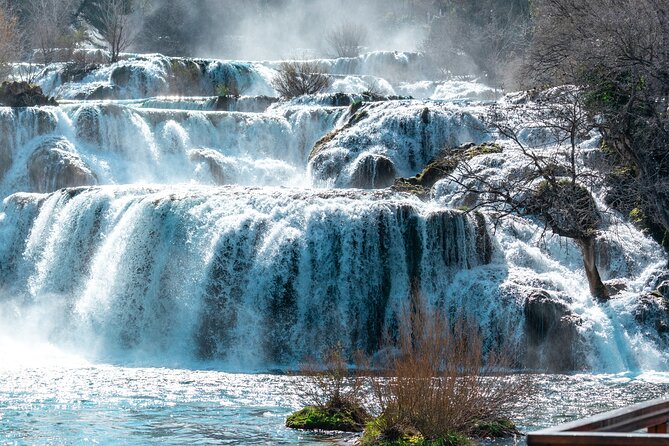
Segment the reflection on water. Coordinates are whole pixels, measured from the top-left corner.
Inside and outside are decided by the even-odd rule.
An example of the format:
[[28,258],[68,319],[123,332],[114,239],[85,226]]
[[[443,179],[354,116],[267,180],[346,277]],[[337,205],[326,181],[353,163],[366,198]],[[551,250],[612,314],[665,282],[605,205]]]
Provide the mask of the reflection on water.
[[[128,368],[109,366],[92,366],[72,368],[50,366],[37,368],[0,368],[0,444],[128,444],[132,445],[157,444],[304,445],[352,443],[354,436],[313,434],[290,430],[283,426],[286,415],[301,406],[295,376],[234,374],[217,371],[201,371],[159,368]],[[515,414],[522,430],[532,430],[664,395],[669,392],[669,374],[646,373],[635,375],[534,375],[538,389],[536,396]],[[513,439],[494,444],[514,444]]]

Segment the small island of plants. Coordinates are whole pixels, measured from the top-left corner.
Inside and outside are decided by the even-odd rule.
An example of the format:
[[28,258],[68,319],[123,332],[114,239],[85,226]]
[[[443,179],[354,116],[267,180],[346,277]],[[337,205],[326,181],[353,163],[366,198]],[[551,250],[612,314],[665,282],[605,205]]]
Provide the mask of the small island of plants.
[[388,339],[385,351],[390,352],[382,364],[372,364],[368,361],[356,361],[356,368],[349,368],[341,344],[325,353],[319,367],[312,361],[302,370],[301,391],[310,405],[288,417],[286,427],[300,429],[363,432],[357,444],[363,446],[446,446],[469,445],[479,438],[514,436],[520,434],[509,416],[514,408],[531,394],[531,384],[526,378],[507,374],[511,366],[510,356],[499,349],[486,348],[478,325],[462,315],[449,321],[442,311],[429,309],[417,293],[412,293],[410,307],[401,318],[398,331]]

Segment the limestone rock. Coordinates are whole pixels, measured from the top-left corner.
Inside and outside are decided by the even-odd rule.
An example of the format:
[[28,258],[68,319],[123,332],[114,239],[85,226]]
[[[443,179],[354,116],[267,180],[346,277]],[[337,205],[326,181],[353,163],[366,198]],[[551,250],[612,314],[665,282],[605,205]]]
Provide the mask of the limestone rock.
[[68,187],[88,186],[97,184],[97,177],[74,150],[72,145],[65,138],[54,138],[44,142],[35,150],[29,159],[27,166],[31,189],[36,192],[45,193]]
[[391,186],[395,180],[396,172],[393,162],[385,156],[373,154],[365,154],[355,165],[352,173],[350,182],[352,187],[362,189],[370,189],[383,188]]
[[526,366],[538,369],[546,369],[552,371],[568,371],[583,368],[585,361],[580,344],[584,343],[577,329],[581,322],[580,318],[572,313],[563,301],[543,290],[532,293],[524,302],[525,331],[527,343]]

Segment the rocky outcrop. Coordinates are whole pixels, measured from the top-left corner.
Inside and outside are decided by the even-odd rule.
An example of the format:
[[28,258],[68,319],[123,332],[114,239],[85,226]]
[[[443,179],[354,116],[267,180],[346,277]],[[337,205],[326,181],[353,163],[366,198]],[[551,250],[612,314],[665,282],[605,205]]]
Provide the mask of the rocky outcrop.
[[256,112],[257,113],[261,113],[265,111],[273,104],[279,102],[278,98],[266,96],[246,97],[227,95],[217,97],[214,106],[215,110],[220,111]]
[[188,152],[189,160],[194,163],[202,163],[206,168],[215,184],[220,185],[227,184],[224,168],[219,159],[220,155],[216,151],[205,149],[193,149]]
[[451,148],[443,150],[434,158],[427,165],[418,175],[408,178],[398,178],[392,186],[395,191],[411,193],[418,196],[423,199],[429,198],[431,189],[438,181],[448,177],[455,169],[460,161],[467,161],[477,156],[502,152],[502,147],[493,143],[485,143],[478,145],[469,143],[456,148]]
[[43,193],[50,192],[67,187],[89,186],[97,184],[97,179],[95,175],[78,154],[74,153],[71,143],[63,138],[54,138],[46,141],[39,146],[29,158],[27,168],[32,191]]
[[659,271],[650,284],[652,291],[642,294],[638,299],[633,313],[636,321],[640,324],[655,330],[661,335],[669,335],[669,271]]
[[93,89],[92,91],[75,96],[75,99],[96,100],[109,100],[118,98],[121,90],[118,86],[114,85],[100,85]]
[[91,106],[82,106],[77,112],[75,117],[77,136],[79,139],[88,143],[99,145],[101,144],[100,129],[100,112],[99,108]]
[[396,101],[368,102],[356,101],[351,104],[347,113],[341,120],[346,123],[320,139],[315,145],[309,156],[309,167],[312,178],[317,181],[332,184],[336,187],[350,187],[351,173],[360,157],[366,154],[382,155],[393,162],[398,177],[407,177],[421,170],[445,148],[458,147],[468,141],[481,143],[490,137],[484,130],[486,126],[472,115],[450,107],[446,104]]
[[526,298],[523,309],[525,325],[526,343],[526,354],[525,363],[527,367],[541,370],[558,371],[569,371],[581,369],[585,366],[584,349],[582,348],[584,341],[576,328],[581,324],[581,319],[572,313],[562,300],[542,290],[534,292]]
[[64,68],[60,74],[60,78],[62,83],[73,82],[80,82],[89,75],[99,69],[102,66],[98,64],[84,64],[71,62],[66,64]]
[[372,154],[366,154],[357,161],[351,174],[350,183],[352,187],[362,189],[372,189],[389,187],[393,184],[396,174],[396,170],[392,161],[385,156]]
[[9,82],[5,81],[0,86],[0,105],[4,106],[15,107],[50,106],[57,106],[58,104],[54,98],[50,98],[44,95],[41,87],[24,82]]

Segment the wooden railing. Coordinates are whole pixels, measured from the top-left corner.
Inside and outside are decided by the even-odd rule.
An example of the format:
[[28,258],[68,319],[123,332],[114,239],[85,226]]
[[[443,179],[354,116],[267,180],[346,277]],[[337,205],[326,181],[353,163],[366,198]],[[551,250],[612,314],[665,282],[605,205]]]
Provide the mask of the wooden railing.
[[[669,436],[667,426],[669,419],[669,398],[660,398],[620,409],[600,414],[584,419],[560,425],[555,427],[528,433],[527,446],[585,445],[592,446],[669,446]],[[648,432],[640,432],[644,429]]]

